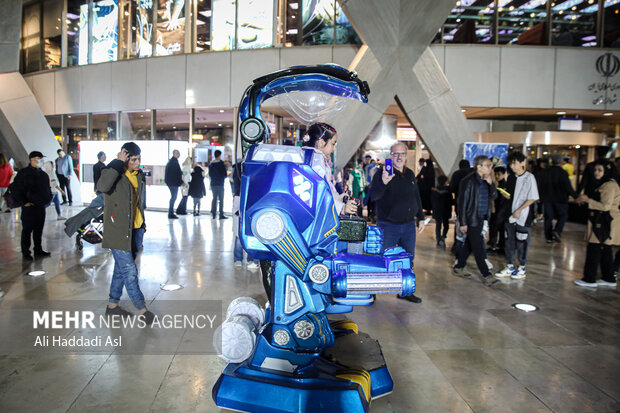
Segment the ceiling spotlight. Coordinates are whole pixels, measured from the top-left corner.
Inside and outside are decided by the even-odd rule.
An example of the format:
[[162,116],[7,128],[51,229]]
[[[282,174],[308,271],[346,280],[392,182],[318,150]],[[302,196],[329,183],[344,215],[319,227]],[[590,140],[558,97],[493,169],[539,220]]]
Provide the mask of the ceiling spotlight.
[[295,124],[292,122],[290,122],[289,125],[291,125],[291,126]]
[[38,277],[46,274],[46,271],[42,270],[35,270],[27,273],[29,276]]
[[219,110],[220,113],[224,113],[225,111],[222,109]]
[[581,147],[581,145],[575,145],[576,150],[577,149],[580,149]]
[[173,283],[165,283],[160,285],[160,289],[166,291],[174,291],[182,289],[183,287],[182,285]]
[[465,113],[466,111],[466,109],[461,109],[461,112]]
[[223,125],[220,123],[217,125],[220,127]]
[[531,304],[521,303],[516,303],[512,305],[515,308],[521,311],[527,312],[531,312],[539,310],[540,309],[536,306]]
[[613,113],[609,112],[605,112],[607,113],[603,113],[603,116],[613,116]]
[[566,115],[566,112],[564,111],[559,111],[555,113],[558,115]]

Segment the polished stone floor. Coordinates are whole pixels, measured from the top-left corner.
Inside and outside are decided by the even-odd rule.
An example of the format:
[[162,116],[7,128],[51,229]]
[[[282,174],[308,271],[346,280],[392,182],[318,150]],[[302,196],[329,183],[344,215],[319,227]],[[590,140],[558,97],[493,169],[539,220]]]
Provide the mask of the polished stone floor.
[[[620,297],[616,289],[591,290],[575,287],[571,281],[579,277],[585,259],[584,226],[569,223],[562,244],[545,244],[539,224],[535,229],[525,281],[508,280],[487,288],[478,281],[451,276],[452,257],[445,251],[434,248],[432,225],[419,236],[415,261],[419,295],[424,303],[414,304],[388,296],[379,296],[374,306],[356,309],[351,315],[361,328],[379,339],[396,385],[392,394],[371,403],[371,412],[620,412]],[[211,397],[211,389],[225,363],[213,355],[122,355],[111,353],[90,355],[0,355],[0,412],[219,412]],[[225,305],[236,296],[249,295],[265,302],[258,272],[234,268],[232,253],[232,220],[212,220],[208,215],[169,221],[163,212],[146,212],[148,228],[140,261],[141,286],[151,306],[162,300],[222,299]],[[50,208],[44,234],[44,246],[53,256],[23,265],[19,248],[20,225],[17,212],[0,214],[0,287],[6,294],[0,303],[0,315],[14,301],[95,300],[104,308],[113,264],[111,254],[97,245],[87,244],[79,253]],[[527,314],[510,307],[517,301],[537,305],[541,310]],[[167,282],[181,283],[185,288],[177,291],[162,291],[159,284]],[[43,269],[48,273],[38,278],[25,275],[33,269]],[[490,257],[497,270],[501,263],[500,257]],[[79,208],[67,208],[66,215],[78,213]],[[0,340],[12,340],[0,331]]]

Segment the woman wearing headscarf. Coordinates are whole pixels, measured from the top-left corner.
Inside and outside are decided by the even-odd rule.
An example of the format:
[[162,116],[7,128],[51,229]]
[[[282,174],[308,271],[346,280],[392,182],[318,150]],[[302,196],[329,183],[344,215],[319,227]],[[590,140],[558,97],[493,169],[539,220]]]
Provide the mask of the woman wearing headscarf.
[[[594,288],[602,286],[616,287],[616,281],[613,269],[612,246],[620,245],[620,188],[615,179],[615,166],[608,161],[603,159],[595,161],[594,168],[594,176],[595,180],[594,189],[590,196],[584,194],[578,198],[578,202],[588,204],[588,226],[586,236],[588,244],[583,279],[573,281],[577,286]],[[601,279],[596,280],[599,262],[602,274]]]
[[312,161],[312,168],[327,181],[331,190],[337,212],[340,214],[355,214],[357,207],[356,202],[351,199],[344,203],[343,200],[345,194],[338,194],[334,185],[331,167],[331,156],[336,147],[338,135],[335,129],[329,125],[324,123],[315,123],[309,127],[307,133],[302,140],[302,146],[314,148],[315,152]]

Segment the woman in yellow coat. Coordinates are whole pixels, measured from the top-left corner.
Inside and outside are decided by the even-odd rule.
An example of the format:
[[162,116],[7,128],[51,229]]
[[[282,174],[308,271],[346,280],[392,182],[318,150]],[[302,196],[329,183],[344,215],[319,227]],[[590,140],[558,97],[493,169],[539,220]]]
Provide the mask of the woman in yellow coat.
[[[586,237],[588,245],[583,279],[573,281],[577,286],[594,288],[602,286],[609,287],[616,287],[616,281],[613,269],[612,246],[620,246],[620,188],[615,179],[615,166],[606,160],[600,160],[595,163],[594,174],[596,181],[596,188],[592,197],[583,195],[578,198],[578,202],[588,202],[588,226]],[[601,268],[602,275],[601,279],[596,280],[599,263]]]

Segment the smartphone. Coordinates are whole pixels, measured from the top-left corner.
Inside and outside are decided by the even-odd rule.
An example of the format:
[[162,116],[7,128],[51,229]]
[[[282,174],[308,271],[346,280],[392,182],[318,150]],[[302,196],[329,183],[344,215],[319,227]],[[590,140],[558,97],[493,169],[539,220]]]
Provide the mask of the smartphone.
[[393,175],[393,170],[392,159],[385,159],[385,170],[387,171],[389,175]]

